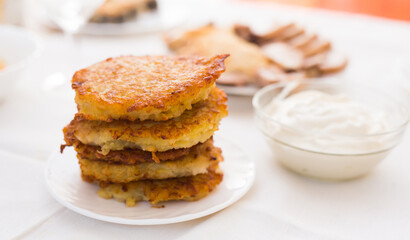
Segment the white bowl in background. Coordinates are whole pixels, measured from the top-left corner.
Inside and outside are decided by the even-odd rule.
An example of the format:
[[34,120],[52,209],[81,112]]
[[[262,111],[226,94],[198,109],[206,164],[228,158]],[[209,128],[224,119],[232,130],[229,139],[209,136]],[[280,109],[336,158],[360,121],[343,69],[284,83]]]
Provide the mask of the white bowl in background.
[[0,100],[4,99],[13,89],[15,83],[19,81],[28,65],[33,59],[33,58],[39,54],[40,48],[39,40],[33,35],[22,28],[12,25],[0,24],[0,60],[5,63],[5,68],[0,71]]

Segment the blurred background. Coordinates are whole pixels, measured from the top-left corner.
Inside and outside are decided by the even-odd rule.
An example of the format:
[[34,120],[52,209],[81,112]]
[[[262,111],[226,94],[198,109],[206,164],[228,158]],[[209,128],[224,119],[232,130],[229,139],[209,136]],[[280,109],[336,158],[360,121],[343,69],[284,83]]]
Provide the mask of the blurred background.
[[269,1],[284,4],[290,4],[292,5],[309,7],[320,8],[332,10],[366,14],[381,17],[394,19],[401,20],[410,21],[410,2],[405,0],[347,0],[349,1],[343,0],[266,0]]
[[[410,21],[410,2],[405,0],[352,0],[348,1],[342,0],[260,0],[261,1],[300,6],[333,10],[365,14],[387,18],[395,19],[399,20]],[[19,14],[15,14],[22,6],[26,0],[0,0],[0,18],[3,23],[9,23],[7,22],[17,23],[21,21]],[[242,1],[255,2],[259,0],[242,0]]]

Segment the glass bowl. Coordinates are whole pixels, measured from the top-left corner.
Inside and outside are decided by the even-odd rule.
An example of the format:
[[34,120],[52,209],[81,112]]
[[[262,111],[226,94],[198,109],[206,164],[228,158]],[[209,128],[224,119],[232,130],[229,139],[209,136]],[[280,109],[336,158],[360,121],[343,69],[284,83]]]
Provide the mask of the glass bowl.
[[[278,121],[268,114],[268,106],[281,92],[285,87],[287,83],[280,83],[267,86],[258,91],[253,98],[253,104],[257,126],[264,135],[274,154],[275,159],[288,169],[302,175],[315,178],[338,181],[351,179],[359,177],[367,173],[386,157],[391,150],[400,143],[409,119],[409,115],[407,109],[379,90],[364,85],[317,82],[310,80],[299,84],[287,97],[304,90],[316,90],[331,94],[342,94],[366,107],[375,111],[384,112],[390,124],[388,130],[375,134],[360,135],[347,133],[333,134],[326,133],[319,130],[304,129],[292,127],[283,122]],[[324,137],[327,143],[318,149],[310,146],[309,141],[322,141]]]

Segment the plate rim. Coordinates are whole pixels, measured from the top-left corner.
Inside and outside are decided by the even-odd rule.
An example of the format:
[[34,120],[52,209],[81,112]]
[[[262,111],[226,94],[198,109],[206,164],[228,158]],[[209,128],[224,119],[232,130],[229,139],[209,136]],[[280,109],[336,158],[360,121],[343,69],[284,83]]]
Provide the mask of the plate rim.
[[50,183],[48,174],[54,158],[59,154],[62,154],[57,150],[55,151],[48,157],[44,172],[44,179],[48,191],[56,201],[68,209],[81,215],[94,219],[106,222],[127,225],[137,225],[142,226],[171,224],[184,222],[201,218],[218,212],[230,206],[242,198],[247,193],[254,184],[256,172],[255,167],[255,162],[251,155],[232,140],[217,136],[218,139],[228,142],[236,147],[240,148],[245,156],[249,160],[250,176],[243,189],[239,194],[220,204],[216,205],[194,214],[185,214],[180,216],[169,218],[134,219],[128,219],[119,217],[105,216],[77,206],[66,201],[54,191]]
[[[151,24],[154,23],[153,19],[144,19],[142,23],[140,18],[156,18],[156,21],[161,19],[160,15],[164,15],[165,7],[161,0],[160,6],[154,11],[143,12],[141,16],[137,16],[126,21],[119,23],[114,23],[110,22],[104,23],[99,23],[91,22],[88,20],[78,29],[77,33],[79,34],[91,36],[128,36],[135,35],[159,33],[170,30],[174,29],[183,24],[185,20],[189,17],[186,10],[185,6],[180,4],[173,12],[177,12],[178,17],[177,21],[170,23],[166,22],[162,22],[156,23],[154,28],[145,28],[141,31],[141,24],[147,23],[147,22]],[[40,20],[41,24],[42,24],[46,27],[56,30],[63,31],[55,22],[44,9],[44,16]]]

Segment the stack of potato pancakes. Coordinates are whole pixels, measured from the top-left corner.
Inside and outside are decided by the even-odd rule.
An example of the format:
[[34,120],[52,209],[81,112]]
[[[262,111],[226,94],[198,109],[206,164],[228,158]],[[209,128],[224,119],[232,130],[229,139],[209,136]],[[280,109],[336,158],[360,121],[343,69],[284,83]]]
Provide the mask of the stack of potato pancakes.
[[75,100],[77,104],[78,112],[72,121],[63,130],[66,146],[74,146],[81,169],[83,180],[90,182],[96,182],[100,184],[99,196],[107,199],[114,198],[119,201],[125,202],[127,206],[134,206],[137,201],[147,200],[152,204],[172,200],[197,200],[209,194],[222,180],[223,174],[219,168],[219,164],[223,159],[220,149],[213,145],[212,136],[217,129],[221,119],[227,116],[226,94],[215,86],[215,81],[225,70],[224,60],[229,55],[219,55],[211,58],[195,57],[150,56],[124,56],[105,60],[75,73],[72,80],[72,87],[76,92]]

